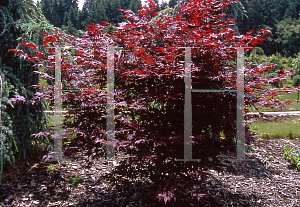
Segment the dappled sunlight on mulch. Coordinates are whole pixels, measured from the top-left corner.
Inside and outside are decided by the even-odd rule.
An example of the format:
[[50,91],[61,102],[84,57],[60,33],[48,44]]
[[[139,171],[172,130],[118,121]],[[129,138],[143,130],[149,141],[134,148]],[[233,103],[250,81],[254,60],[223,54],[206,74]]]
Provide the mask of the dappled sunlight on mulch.
[[[0,206],[125,206],[165,206],[152,199],[153,188],[151,190],[151,181],[144,179],[137,181],[128,181],[126,185],[111,186],[109,182],[105,181],[100,177],[109,172],[114,167],[114,163],[102,161],[93,161],[93,166],[89,169],[84,168],[83,161],[87,158],[83,155],[71,160],[69,163],[53,164],[40,162],[36,160],[24,163],[23,170],[20,163],[5,167],[2,183],[0,187]],[[209,195],[209,199],[197,200],[188,200],[189,196],[181,198],[176,205],[170,206],[300,206],[299,196],[300,188],[300,173],[294,169],[290,169],[287,161],[282,158],[283,154],[283,148],[290,147],[298,151],[300,144],[299,140],[278,139],[280,140],[257,140],[248,147],[247,158],[253,161],[241,162],[232,161],[234,158],[233,154],[224,154],[217,157],[221,164],[216,165],[212,162],[210,167],[204,170],[211,174],[205,179],[199,179],[198,186],[204,189]],[[74,178],[77,177],[82,177],[84,181],[75,186],[69,182],[69,178]],[[191,193],[187,191],[186,194]]]

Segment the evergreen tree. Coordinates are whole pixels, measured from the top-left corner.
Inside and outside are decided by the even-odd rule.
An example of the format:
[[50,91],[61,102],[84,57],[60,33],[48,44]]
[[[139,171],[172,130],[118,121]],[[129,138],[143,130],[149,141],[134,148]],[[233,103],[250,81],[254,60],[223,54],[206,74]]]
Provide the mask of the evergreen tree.
[[76,36],[79,36],[79,32],[78,31],[74,26],[71,20],[68,20],[66,29],[66,33],[69,34]]
[[80,24],[79,29],[84,30],[86,29],[88,22],[88,16],[89,10],[90,0],[85,0],[81,11],[80,13],[79,20]]
[[52,0],[51,11],[50,23],[57,27],[59,27],[59,23],[58,25],[59,19],[59,14],[58,16],[59,9],[58,0]]
[[110,1],[106,1],[106,15],[108,19],[109,22],[114,23],[118,23],[122,21],[120,21],[121,19],[121,12],[117,9],[121,9],[121,7],[120,0],[108,0]]
[[[41,6],[43,13],[45,16],[50,22],[52,24],[56,27],[62,28],[62,25],[67,25],[68,20],[66,19],[70,12],[73,12],[75,16],[79,15],[78,6],[77,0],[41,0]],[[76,20],[71,20],[72,23],[76,29],[79,29],[78,21],[79,17],[77,17]],[[73,7],[73,11],[69,11],[72,9]]]
[[64,1],[62,0],[58,0],[58,4],[55,11],[57,13],[55,14],[57,18],[56,21],[55,23],[54,21],[54,26],[56,26],[60,28],[61,28],[63,24],[63,20],[65,12],[67,12],[69,9],[66,10],[66,7],[65,9],[63,5]]
[[50,0],[42,0],[41,3],[41,8],[43,13],[47,20],[50,20],[51,18],[52,12],[51,7],[52,9],[52,5],[50,4]]
[[[40,102],[29,102],[38,90],[30,86],[39,83],[39,77],[34,72],[39,68],[32,67],[32,63],[24,59],[20,59],[15,56],[13,52],[8,52],[8,50],[21,46],[19,41],[26,41],[34,43],[38,46],[41,42],[39,37],[45,32],[50,32],[54,27],[47,22],[46,18],[42,15],[42,11],[36,7],[32,0],[11,0],[6,2],[1,1],[0,6],[0,12],[2,16],[0,20],[0,74],[3,80],[3,88],[1,100],[2,133],[1,136],[1,154],[0,158],[1,162],[1,167],[0,178],[1,178],[3,166],[6,162],[12,163],[16,157],[23,160],[36,153],[37,149],[39,143],[47,144],[46,140],[34,138],[31,135],[45,130],[47,122],[44,112],[45,106]],[[9,102],[14,98],[21,102],[25,101],[25,104],[19,103],[13,105]]]
[[128,9],[131,10],[137,15],[139,10],[141,7],[142,6],[140,0],[131,0],[129,5]]
[[128,9],[136,13],[135,10],[135,0],[131,0],[129,5]]
[[285,12],[284,16],[284,20],[286,18],[297,18],[298,16],[298,14],[296,10],[297,2],[289,2],[289,5]]
[[121,9],[129,9],[133,11],[137,14],[140,8],[142,7],[141,0],[109,0],[111,1],[105,0],[85,0],[81,12],[79,12],[79,18],[80,26],[77,28],[83,29],[87,29],[87,25],[90,23],[101,23],[101,21],[106,21],[110,23],[114,24],[126,21],[126,18],[122,17],[124,14],[118,10]]
[[[121,8],[124,9],[130,9],[130,6],[129,6],[132,1],[133,0],[122,0],[121,2],[120,0]],[[140,4],[141,4],[140,0],[138,0]]]
[[88,13],[87,24],[90,23],[96,23],[100,24],[102,20],[103,21],[107,21],[108,19],[106,15],[105,5],[104,1],[95,0],[95,1],[92,2],[92,1],[89,2]]
[[80,27],[79,20],[79,13],[77,8],[71,7],[71,8],[68,13],[66,11],[63,23],[63,29],[67,30],[66,31],[66,33],[76,36],[80,35],[79,34],[78,30],[76,29]]
[[169,7],[174,8],[177,3],[177,0],[170,0],[169,3]]
[[71,0],[61,0],[62,2],[61,1],[62,5],[61,5],[65,11],[68,11],[70,8],[74,6],[73,1]]

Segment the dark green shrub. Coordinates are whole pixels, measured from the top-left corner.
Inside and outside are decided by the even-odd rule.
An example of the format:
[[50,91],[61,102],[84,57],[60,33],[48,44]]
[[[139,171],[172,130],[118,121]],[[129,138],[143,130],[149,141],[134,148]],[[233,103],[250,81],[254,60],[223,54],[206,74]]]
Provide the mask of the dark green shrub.
[[297,75],[293,76],[293,86],[299,86],[300,84],[300,75]]

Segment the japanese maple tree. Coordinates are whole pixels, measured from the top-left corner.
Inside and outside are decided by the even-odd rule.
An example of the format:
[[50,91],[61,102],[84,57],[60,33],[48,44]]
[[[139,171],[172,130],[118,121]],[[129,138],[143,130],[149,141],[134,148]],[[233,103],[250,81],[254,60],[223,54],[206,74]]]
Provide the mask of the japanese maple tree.
[[[51,34],[43,34],[44,47],[49,48],[46,54],[42,53],[35,46],[24,43],[24,46],[31,47],[36,51],[36,55],[27,56],[22,50],[12,50],[33,61],[38,65],[44,67],[46,72],[39,72],[42,78],[53,79],[55,58],[53,46],[59,45],[63,48],[62,55],[63,104],[72,115],[65,120],[64,138],[76,135],[71,146],[65,149],[66,154],[85,149],[92,158],[101,158],[105,157],[106,97],[105,86],[107,82],[107,46],[117,46],[114,56],[115,66],[115,147],[117,151],[122,151],[132,156],[121,161],[112,175],[119,174],[132,178],[147,177],[153,182],[154,196],[165,203],[172,200],[182,202],[187,198],[182,197],[186,189],[191,190],[198,199],[207,196],[197,185],[196,178],[205,174],[200,168],[207,165],[209,157],[215,157],[222,147],[233,150],[233,145],[236,132],[236,93],[193,93],[192,99],[193,109],[193,158],[201,159],[201,163],[187,162],[178,162],[175,158],[183,158],[184,118],[184,47],[192,47],[192,86],[196,89],[236,89],[236,47],[252,47],[264,40],[269,31],[265,29],[259,30],[255,35],[253,30],[246,35],[235,35],[231,25],[236,21],[222,12],[227,6],[237,2],[229,0],[182,1],[178,15],[174,17],[162,13],[158,15],[154,11],[157,6],[153,1],[148,0],[146,5],[140,9],[138,16],[129,10],[121,10],[130,21],[124,23],[111,35],[105,32],[105,26],[92,23],[82,39],[56,31]],[[268,79],[261,76],[264,71],[272,69],[273,65],[251,65],[245,66],[245,105],[282,105],[279,101],[270,97],[280,91],[269,91],[267,87]],[[35,101],[46,99],[54,101],[53,86],[49,85],[44,91],[36,94]],[[209,136],[210,130],[223,131],[227,138],[222,143],[213,143]],[[283,71],[276,79],[283,79],[287,74]],[[262,99],[250,97],[255,91]],[[35,136],[47,134],[43,132]],[[33,87],[43,87],[37,84]],[[288,91],[285,87],[281,91]]]

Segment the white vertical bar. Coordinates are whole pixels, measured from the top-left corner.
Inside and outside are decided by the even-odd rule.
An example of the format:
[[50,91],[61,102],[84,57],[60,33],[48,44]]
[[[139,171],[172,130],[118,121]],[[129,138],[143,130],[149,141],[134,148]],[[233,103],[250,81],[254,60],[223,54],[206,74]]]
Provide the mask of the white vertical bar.
[[107,152],[107,159],[114,159],[115,154],[114,147],[115,140],[114,139],[115,130],[114,119],[114,54],[115,50],[114,47],[108,47],[107,58],[107,123],[106,128],[107,128],[106,132],[107,142],[106,148]]
[[61,51],[60,47],[57,46],[55,49],[55,107],[54,124],[55,130],[54,145],[55,159],[57,160],[61,160],[62,146],[62,112],[61,114],[62,109],[61,98],[61,89],[62,91],[61,82]]
[[245,159],[245,133],[244,112],[244,48],[240,47],[238,48],[237,49],[237,150],[236,148],[237,154],[237,160],[241,160]]
[[185,88],[184,117],[184,159],[187,160],[192,160],[192,138],[191,140],[192,134],[192,110],[191,93],[192,95],[191,86],[192,81],[191,74],[191,48],[186,46],[185,51],[185,77],[184,75]]

